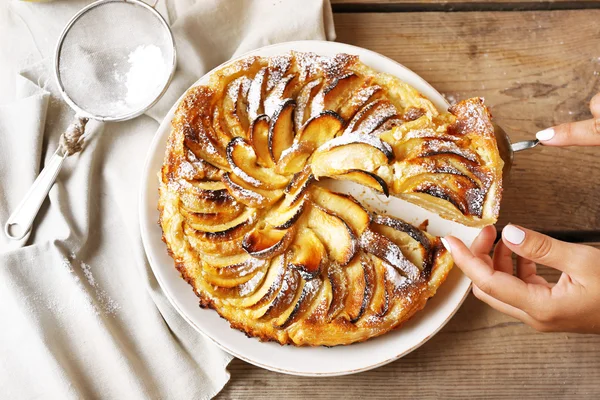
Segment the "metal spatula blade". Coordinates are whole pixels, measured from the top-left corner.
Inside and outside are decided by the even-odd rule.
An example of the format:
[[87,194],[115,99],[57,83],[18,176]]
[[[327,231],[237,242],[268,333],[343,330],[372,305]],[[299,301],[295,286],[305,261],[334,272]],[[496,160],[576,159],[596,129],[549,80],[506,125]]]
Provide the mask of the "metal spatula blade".
[[494,130],[500,156],[504,162],[503,175],[503,179],[506,180],[512,167],[514,160],[514,153],[517,152],[533,148],[540,144],[539,140],[535,139],[511,143],[510,139],[506,132],[498,125],[494,123]]

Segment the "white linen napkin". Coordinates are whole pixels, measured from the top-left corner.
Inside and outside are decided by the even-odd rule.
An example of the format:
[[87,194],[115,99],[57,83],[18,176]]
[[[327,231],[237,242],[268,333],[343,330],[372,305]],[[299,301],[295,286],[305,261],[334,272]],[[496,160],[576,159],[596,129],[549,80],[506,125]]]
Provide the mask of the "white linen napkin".
[[[159,5],[172,24],[177,43],[178,67],[174,81],[164,98],[148,113],[128,122],[105,124],[90,122],[87,128],[93,135],[82,152],[68,159],[34,225],[35,229],[27,243],[10,241],[0,234],[0,390],[3,398],[61,398],[145,399],[149,398],[204,399],[213,397],[230,378],[226,368],[231,358],[188,325],[171,306],[158,285],[147,262],[140,239],[137,202],[140,178],[148,147],[161,119],[183,91],[208,70],[230,58],[260,46],[288,40],[335,38],[329,0],[283,1],[279,0],[235,1],[197,0],[173,0]],[[0,105],[0,150],[0,221],[3,225],[57,146],[59,137],[74,114],[58,96],[49,64],[56,40],[65,22],[89,1],[60,1],[48,3],[12,2],[0,4]]]

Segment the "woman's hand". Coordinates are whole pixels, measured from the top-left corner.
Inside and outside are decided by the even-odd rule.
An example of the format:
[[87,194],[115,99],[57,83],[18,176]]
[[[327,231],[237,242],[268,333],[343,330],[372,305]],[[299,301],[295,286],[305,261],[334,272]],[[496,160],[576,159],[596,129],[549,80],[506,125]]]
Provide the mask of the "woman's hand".
[[[507,225],[502,232],[502,239],[496,246],[493,257],[489,255],[496,237],[496,229],[492,226],[485,227],[469,249],[459,239],[447,236],[444,241],[452,254],[456,264],[474,283],[473,293],[477,297],[499,311],[518,319],[540,331],[559,331],[600,333],[600,250],[587,246],[562,242],[536,232],[512,225]],[[559,270],[563,272],[557,284],[551,284],[537,274],[536,262]],[[516,276],[513,275],[513,252],[517,255],[516,268]]]
[[[600,333],[600,250],[587,246],[562,242],[536,232],[513,225],[507,225],[502,232],[502,239],[496,246],[493,257],[489,255],[494,243],[496,231],[493,226],[486,227],[475,240],[469,250],[460,240],[453,237],[446,237],[443,242],[453,256],[456,264],[474,283],[473,291],[474,295],[494,308],[523,322],[540,331],[560,331]],[[600,93],[589,102],[593,119],[560,125],[538,132],[535,136],[546,146],[600,146]],[[537,274],[537,262],[562,271],[562,275],[556,284],[551,284]],[[516,256],[516,277],[513,273],[513,252]]]

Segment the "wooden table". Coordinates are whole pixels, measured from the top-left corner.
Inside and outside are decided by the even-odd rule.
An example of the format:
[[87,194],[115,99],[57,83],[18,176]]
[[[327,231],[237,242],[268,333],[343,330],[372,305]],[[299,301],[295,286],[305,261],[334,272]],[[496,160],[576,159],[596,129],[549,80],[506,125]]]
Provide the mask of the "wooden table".
[[[483,95],[499,124],[504,127],[514,141],[533,137],[536,131],[555,124],[589,117],[588,101],[600,88],[600,1],[549,1],[507,0],[500,1],[454,0],[433,0],[426,2],[403,0],[334,0],[333,5],[338,41],[368,48],[390,57],[417,72],[451,100]],[[331,378],[303,378],[272,373],[235,359],[230,366],[231,381],[217,398],[223,399],[283,398],[287,399],[368,398],[566,398],[600,398],[600,336],[569,334],[539,334],[518,321],[492,310],[471,295],[457,314],[443,330],[415,352],[386,366],[357,375]],[[572,242],[600,242],[600,148],[577,148],[563,149],[543,147],[517,155],[511,178],[506,184],[499,227],[512,221]],[[543,268],[545,277],[557,281],[558,272]]]

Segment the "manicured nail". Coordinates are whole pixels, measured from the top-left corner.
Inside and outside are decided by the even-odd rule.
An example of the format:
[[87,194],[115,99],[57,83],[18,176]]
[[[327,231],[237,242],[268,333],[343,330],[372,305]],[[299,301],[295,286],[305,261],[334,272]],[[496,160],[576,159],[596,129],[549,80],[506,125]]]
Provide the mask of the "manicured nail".
[[452,253],[452,251],[451,247],[449,243],[445,238],[441,238],[441,241],[445,248],[451,253]]
[[541,141],[546,141],[550,140],[555,136],[555,132],[553,128],[548,128],[543,130],[536,133],[536,138]]
[[525,237],[525,232],[522,230],[512,225],[507,225],[502,231],[502,236],[509,242],[516,245],[520,245],[524,241]]

